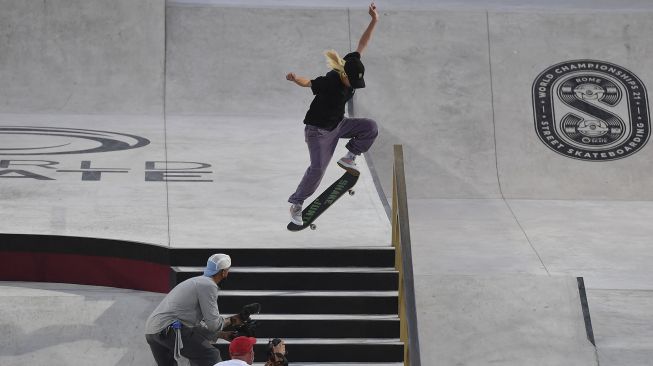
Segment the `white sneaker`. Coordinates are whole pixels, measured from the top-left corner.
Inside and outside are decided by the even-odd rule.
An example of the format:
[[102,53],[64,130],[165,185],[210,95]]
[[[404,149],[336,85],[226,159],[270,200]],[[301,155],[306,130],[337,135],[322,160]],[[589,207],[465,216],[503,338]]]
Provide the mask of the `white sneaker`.
[[360,172],[356,164],[355,159],[356,158],[349,158],[345,156],[338,160],[337,164],[342,168],[354,175],[357,176],[361,173]]
[[290,206],[290,210],[291,222],[292,222],[297,225],[302,226],[303,226],[302,211],[302,205],[300,204],[293,204]]

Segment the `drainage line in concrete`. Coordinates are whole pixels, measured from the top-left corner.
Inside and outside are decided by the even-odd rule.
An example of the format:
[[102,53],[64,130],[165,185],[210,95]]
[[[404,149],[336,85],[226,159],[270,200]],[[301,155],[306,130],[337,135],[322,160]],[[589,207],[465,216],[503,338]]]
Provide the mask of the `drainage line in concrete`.
[[491,108],[492,110],[493,136],[494,140],[495,166],[498,186],[499,192],[503,201],[507,207],[531,248],[536,255],[547,274],[550,275],[550,274],[540,255],[532,243],[525,230],[519,221],[510,205],[506,199],[502,189],[499,171],[499,162],[497,149],[496,128],[496,120],[494,104],[493,78],[491,54],[491,43],[489,19],[489,12],[486,11],[487,42],[488,46],[488,59],[490,82]]

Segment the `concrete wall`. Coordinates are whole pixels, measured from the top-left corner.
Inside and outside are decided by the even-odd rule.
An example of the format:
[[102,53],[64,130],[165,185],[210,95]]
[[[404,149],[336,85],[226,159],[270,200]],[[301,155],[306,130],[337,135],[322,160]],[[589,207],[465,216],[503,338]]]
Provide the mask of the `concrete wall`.
[[606,162],[589,162],[572,159],[553,152],[540,141],[534,131],[532,103],[530,93],[531,85],[539,73],[550,66],[566,60],[593,59],[614,63],[628,69],[639,77],[649,89],[653,88],[653,70],[649,59],[653,51],[653,40],[648,36],[653,30],[652,11],[641,13],[573,13],[569,14],[543,13],[491,13],[489,20],[490,28],[498,165],[503,191],[510,198],[567,199],[602,199],[653,200],[653,176],[650,172],[650,163],[653,158],[653,144],[649,143],[642,150],[627,158]]
[[328,71],[322,51],[332,48],[337,50],[344,55],[349,49],[347,10],[279,9],[231,8],[225,7],[168,5],[167,12],[167,88],[166,112],[172,114],[225,114],[295,116],[300,127],[312,97],[311,89],[298,87],[285,79],[287,73],[292,72],[311,79]]
[[0,113],[97,113],[120,114],[161,114],[163,102],[164,0],[114,0],[27,0],[21,1],[1,0],[0,5],[0,108]]
[[[392,144],[404,144],[409,197],[414,198],[491,198],[503,195],[508,198],[547,199],[597,199],[652,200],[653,192],[648,189],[653,182],[647,166],[653,155],[650,144],[628,158],[607,162],[587,162],[564,157],[550,150],[539,140],[534,127],[531,87],[538,74],[550,66],[572,59],[595,59],[614,63],[632,71],[647,85],[653,78],[653,71],[647,63],[653,44],[648,35],[653,27],[650,11],[634,13],[542,12],[494,12],[390,11],[384,12],[374,38],[364,59],[367,66],[366,78],[370,87],[357,94],[356,114],[376,118],[381,126],[381,136],[370,152],[387,196],[391,193]],[[352,30],[363,28],[367,20],[363,11],[352,14]],[[357,42],[357,35],[352,31],[352,43]]]
[[[554,153],[538,140],[533,124],[530,88],[536,76],[547,67],[565,60],[587,58],[609,61],[630,69],[646,83],[653,77],[647,62],[653,43],[647,36],[653,26],[649,12],[630,13],[525,11],[509,12],[418,10],[385,10],[364,59],[369,87],[356,93],[356,115],[376,118],[382,131],[370,154],[387,195],[391,192],[392,144],[404,144],[410,198],[499,198],[576,199],[652,199],[653,176],[644,172],[653,152],[649,146],[627,159],[596,163],[574,160]],[[327,72],[322,52],[331,47],[344,54],[355,46],[370,17],[363,8],[337,9],[245,8],[168,4],[166,18],[164,0],[132,1],[29,1],[18,2],[0,1],[0,84],[0,113],[56,113],[159,114],[162,110],[164,55],[166,66],[166,110],[172,114],[270,115],[297,118],[299,126],[312,97],[311,92],[284,80],[289,71],[311,78]]]
[[[490,81],[488,58],[486,16],[485,12],[426,12],[392,11],[384,13],[363,60],[366,66],[367,87],[356,94],[356,115],[374,117],[381,127],[379,138],[371,150],[373,161],[378,171],[386,194],[391,195],[391,184],[393,144],[403,144],[409,197],[414,198],[447,197],[458,198],[474,197],[491,198],[500,196],[496,173],[494,146]],[[355,46],[369,19],[365,12],[360,11],[352,14],[352,31],[352,41]]]

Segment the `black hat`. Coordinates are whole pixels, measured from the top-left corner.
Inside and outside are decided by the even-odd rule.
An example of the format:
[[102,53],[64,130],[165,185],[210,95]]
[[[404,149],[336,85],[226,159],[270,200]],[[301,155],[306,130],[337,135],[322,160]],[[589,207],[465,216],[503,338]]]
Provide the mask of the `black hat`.
[[352,53],[348,54],[344,57],[345,63],[344,68],[347,75],[350,83],[352,87],[356,89],[365,87],[365,83],[363,78],[365,70],[364,66],[360,60],[360,55],[357,51]]

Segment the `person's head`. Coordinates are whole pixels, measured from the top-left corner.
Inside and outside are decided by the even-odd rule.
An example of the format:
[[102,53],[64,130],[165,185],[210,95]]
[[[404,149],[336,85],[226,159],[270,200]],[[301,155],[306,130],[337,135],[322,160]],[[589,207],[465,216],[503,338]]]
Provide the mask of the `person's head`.
[[282,339],[276,338],[268,341],[268,359],[265,365],[268,366],[288,366],[287,352],[286,348],[285,343]]
[[211,277],[216,284],[220,283],[223,280],[228,276],[231,265],[231,259],[229,255],[219,253],[211,256],[207,261],[207,265],[204,271],[204,276]]
[[347,77],[349,83],[352,88],[357,89],[365,87],[365,82],[363,78],[365,70],[364,66],[360,59],[360,55],[356,52],[347,55],[344,59],[345,63],[344,66],[344,70]]
[[229,353],[231,358],[241,360],[245,362],[250,365],[254,362],[254,345],[256,342],[256,338],[250,337],[240,336],[231,341],[229,348]]
[[360,54],[356,52],[346,55],[344,59],[340,57],[336,51],[332,50],[327,50],[325,54],[327,61],[327,66],[339,73],[341,81],[345,86],[355,88],[365,88],[365,83],[363,79],[365,69],[360,59]]

